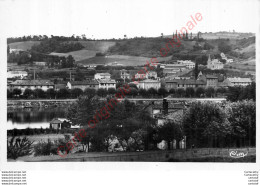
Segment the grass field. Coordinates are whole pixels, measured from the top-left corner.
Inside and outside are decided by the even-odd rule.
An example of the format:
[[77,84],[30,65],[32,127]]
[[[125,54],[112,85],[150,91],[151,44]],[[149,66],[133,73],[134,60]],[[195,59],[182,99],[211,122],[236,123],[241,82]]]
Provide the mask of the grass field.
[[91,50],[101,52],[106,52],[110,47],[115,45],[116,43],[117,42],[109,41],[75,41],[81,43],[85,48],[87,50]]
[[[114,62],[118,62],[116,63],[121,64],[124,66],[135,66],[142,65],[146,64],[146,61],[149,61],[151,64],[151,58],[145,57],[132,56],[124,55],[109,55],[111,56],[101,57],[95,57],[83,60],[78,62],[78,63],[83,64],[89,64],[110,65]],[[158,61],[167,61],[171,60],[171,56],[167,57],[157,57]]]
[[66,57],[70,55],[72,55],[75,60],[76,61],[80,61],[85,59],[89,59],[90,58],[95,57],[95,56],[98,51],[91,50],[81,49],[83,50],[76,51],[65,53],[59,53],[53,52],[49,55],[65,56]]
[[10,43],[9,46],[11,49],[20,49],[25,51],[31,49],[31,48],[33,45],[37,45],[40,44],[40,41],[26,41],[24,42],[20,42]]

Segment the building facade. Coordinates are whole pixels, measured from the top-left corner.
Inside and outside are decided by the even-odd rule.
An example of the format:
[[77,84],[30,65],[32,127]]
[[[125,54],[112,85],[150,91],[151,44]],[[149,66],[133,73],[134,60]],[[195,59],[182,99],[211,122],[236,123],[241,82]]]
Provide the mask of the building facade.
[[177,63],[180,64],[187,66],[186,67],[186,68],[191,69],[195,68],[195,63],[190,60],[178,60]]
[[99,88],[102,88],[108,90],[109,88],[113,88],[116,89],[116,81],[112,79],[100,79],[98,80],[99,84]]
[[215,59],[211,60],[210,55],[209,56],[207,63],[207,68],[213,70],[223,69],[224,65],[224,64],[217,59]]
[[141,88],[147,90],[151,88],[153,88],[157,90],[161,87],[161,82],[157,80],[147,79],[146,80],[140,81],[137,85],[138,88]]
[[130,79],[130,74],[126,71],[128,70],[122,69],[124,70],[120,70],[120,78],[125,79]]
[[24,71],[8,71],[7,74],[7,78],[18,78],[23,79],[23,78],[28,76],[28,72]]
[[94,79],[110,79],[111,78],[111,74],[107,73],[97,73],[94,75]]
[[99,88],[99,82],[96,80],[90,80],[88,81],[71,81],[67,83],[68,90],[69,89],[73,89],[78,88],[84,91],[87,88],[97,89],[96,90]]
[[24,90],[28,88],[29,89],[33,90],[38,89],[42,89],[43,91],[47,91],[47,90],[52,88],[53,90],[54,88],[54,83],[49,80],[16,80],[16,81],[9,84],[9,88],[11,91],[16,88],[19,89],[21,89],[23,95]]

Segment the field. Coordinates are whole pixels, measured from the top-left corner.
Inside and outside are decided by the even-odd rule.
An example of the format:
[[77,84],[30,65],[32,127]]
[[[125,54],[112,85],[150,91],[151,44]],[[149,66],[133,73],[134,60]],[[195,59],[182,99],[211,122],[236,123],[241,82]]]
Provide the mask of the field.
[[[252,58],[249,59],[240,61],[241,62],[236,62],[229,64],[225,65],[225,68],[228,68],[234,70],[245,71],[243,72],[250,71],[255,71],[256,69],[256,59]],[[231,66],[232,68],[229,67]]]
[[25,51],[31,49],[31,48],[33,45],[37,45],[40,44],[40,41],[26,41],[24,42],[20,42],[10,43],[9,46],[11,49],[20,49]]
[[[88,64],[105,65],[110,65],[114,63],[115,62],[117,62],[117,64],[120,64],[124,66],[135,66],[142,65],[146,64],[146,61],[148,61],[151,63],[150,58],[146,57],[131,56],[125,55],[112,55],[108,56],[100,57],[95,57],[83,60],[78,62],[78,63],[88,65]],[[157,57],[158,61],[167,61],[171,59],[171,56],[167,57]]]
[[85,48],[87,50],[92,50],[102,52],[106,52],[110,47],[115,45],[116,43],[117,42],[109,41],[76,41],[82,44]]
[[98,51],[91,50],[81,49],[83,50],[76,51],[65,53],[58,53],[54,52],[50,53],[50,55],[63,56],[68,57],[66,56],[72,55],[75,60],[76,61],[80,61],[85,59],[89,59],[90,58],[95,57],[95,56]]

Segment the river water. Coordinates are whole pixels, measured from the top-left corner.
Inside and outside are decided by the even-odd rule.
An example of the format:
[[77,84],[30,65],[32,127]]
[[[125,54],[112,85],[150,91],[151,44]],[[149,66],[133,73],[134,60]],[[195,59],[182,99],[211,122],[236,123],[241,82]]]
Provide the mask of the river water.
[[61,107],[57,107],[53,108],[33,108],[13,109],[8,109],[7,114],[7,129],[10,130],[16,128],[16,129],[37,128],[49,128],[50,124],[50,121],[54,118],[65,118],[65,113],[67,108]]

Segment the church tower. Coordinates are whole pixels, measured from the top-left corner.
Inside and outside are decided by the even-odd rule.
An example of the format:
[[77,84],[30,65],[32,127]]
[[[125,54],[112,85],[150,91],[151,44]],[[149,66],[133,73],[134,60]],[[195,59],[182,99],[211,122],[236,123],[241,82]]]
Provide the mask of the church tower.
[[207,68],[210,68],[211,66],[211,60],[210,53],[208,59],[207,64]]

